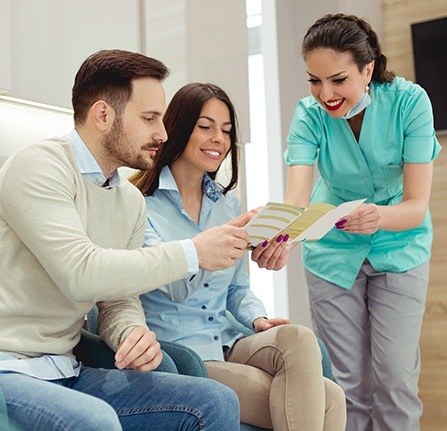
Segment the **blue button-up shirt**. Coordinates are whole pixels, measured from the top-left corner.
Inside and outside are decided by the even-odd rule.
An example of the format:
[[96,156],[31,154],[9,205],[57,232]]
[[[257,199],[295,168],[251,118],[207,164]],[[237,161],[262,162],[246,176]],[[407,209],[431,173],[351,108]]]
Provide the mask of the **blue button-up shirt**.
[[[226,317],[227,308],[243,325],[251,327],[253,319],[267,315],[262,302],[250,291],[245,258],[231,268],[214,272],[200,270],[193,279],[187,278],[170,284],[141,296],[148,326],[156,333],[158,338],[162,340],[178,342],[193,349],[205,360],[223,360],[223,346],[232,347],[235,341],[244,336],[235,330]],[[153,195],[146,197],[148,220],[145,245],[150,246],[158,243],[192,237],[211,227],[223,224],[242,213],[240,203],[232,191],[223,196],[221,187],[205,175],[203,185],[204,192],[200,216],[198,225],[185,211],[182,199],[175,181],[168,167],[164,167],[161,173],[159,187]]]

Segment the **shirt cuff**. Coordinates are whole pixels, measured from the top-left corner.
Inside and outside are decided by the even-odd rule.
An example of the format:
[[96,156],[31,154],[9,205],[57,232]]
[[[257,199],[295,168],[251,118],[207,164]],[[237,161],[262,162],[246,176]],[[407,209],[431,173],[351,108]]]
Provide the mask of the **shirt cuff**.
[[187,266],[188,275],[192,276],[196,274],[199,270],[199,265],[197,252],[194,245],[193,241],[191,239],[179,240],[180,245],[183,249],[185,255]]

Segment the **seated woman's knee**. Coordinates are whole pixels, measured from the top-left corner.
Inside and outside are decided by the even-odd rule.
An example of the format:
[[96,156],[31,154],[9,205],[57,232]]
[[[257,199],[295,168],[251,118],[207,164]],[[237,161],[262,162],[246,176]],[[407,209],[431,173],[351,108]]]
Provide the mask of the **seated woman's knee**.
[[276,336],[275,336],[278,347],[294,348],[302,352],[304,348],[305,349],[319,349],[317,340],[315,335],[312,330],[306,327],[301,325],[291,324],[284,324],[271,329],[276,329]]

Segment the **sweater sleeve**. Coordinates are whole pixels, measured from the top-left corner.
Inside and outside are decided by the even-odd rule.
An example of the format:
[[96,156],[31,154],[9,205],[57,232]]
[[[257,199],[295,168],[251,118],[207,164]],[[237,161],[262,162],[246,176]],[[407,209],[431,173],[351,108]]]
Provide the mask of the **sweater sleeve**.
[[0,181],[0,213],[23,244],[27,247],[65,296],[74,301],[96,302],[122,299],[124,291],[129,296],[152,290],[175,280],[185,277],[187,273],[186,261],[181,246],[176,242],[165,243],[151,248],[128,250],[118,250],[99,246],[92,241],[83,225],[75,203],[77,178],[72,165],[54,147],[42,145],[33,145],[19,152],[8,161],[1,174]]
[[130,297],[117,301],[97,302],[99,312],[98,323],[99,335],[113,351],[117,350],[119,345],[129,334],[134,327],[139,326],[147,328],[146,321],[139,297]]
[[[112,350],[116,352],[120,344],[136,326],[147,327],[143,309],[139,297],[135,296],[131,296],[117,301],[105,301],[96,303],[99,311],[98,320],[98,330],[101,337]],[[146,209],[143,198],[141,200],[141,206],[138,221],[131,237],[127,248],[130,249],[141,247],[143,235],[145,230],[146,213]]]

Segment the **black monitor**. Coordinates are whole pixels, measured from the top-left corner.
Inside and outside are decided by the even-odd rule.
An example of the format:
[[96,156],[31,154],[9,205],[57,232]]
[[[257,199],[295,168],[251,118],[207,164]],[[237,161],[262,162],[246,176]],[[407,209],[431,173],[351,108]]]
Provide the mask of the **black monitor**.
[[411,24],[415,71],[416,82],[422,86],[427,92],[432,102],[434,115],[434,122],[436,131],[447,131],[447,17],[418,23]]

